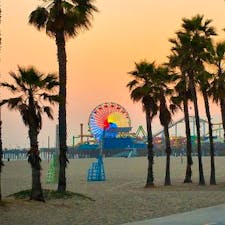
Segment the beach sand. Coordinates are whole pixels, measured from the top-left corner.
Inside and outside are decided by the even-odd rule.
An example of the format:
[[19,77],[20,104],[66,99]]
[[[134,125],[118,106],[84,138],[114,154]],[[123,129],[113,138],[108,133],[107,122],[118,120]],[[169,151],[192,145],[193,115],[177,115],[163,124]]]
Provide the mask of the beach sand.
[[[209,186],[210,164],[210,157],[203,157],[203,164],[206,183],[206,186],[198,186],[198,169],[197,158],[194,156],[193,175],[193,184],[183,184],[186,164],[185,157],[182,165],[180,157],[171,157],[171,174],[172,186],[167,187],[163,186],[165,173],[165,157],[161,157],[155,158],[154,168],[155,188],[144,188],[147,174],[147,157],[141,157],[137,158],[105,158],[104,161],[107,181],[103,182],[87,182],[86,178],[88,167],[97,159],[78,159],[70,160],[67,170],[67,189],[70,191],[81,193],[90,197],[96,201],[78,199],[77,197],[64,200],[51,200],[44,203],[29,201],[8,199],[6,196],[13,193],[30,188],[31,182],[31,172],[29,164],[25,161],[15,161],[5,162],[2,177],[2,187],[3,197],[6,202],[6,206],[0,206],[0,225],[88,225],[117,225],[128,222],[153,218],[191,210],[198,208],[212,206],[225,203],[225,157],[216,157],[216,172],[217,186]],[[49,166],[48,161],[42,161],[42,179],[43,188],[56,189],[56,185],[50,185],[45,183],[47,170]]]

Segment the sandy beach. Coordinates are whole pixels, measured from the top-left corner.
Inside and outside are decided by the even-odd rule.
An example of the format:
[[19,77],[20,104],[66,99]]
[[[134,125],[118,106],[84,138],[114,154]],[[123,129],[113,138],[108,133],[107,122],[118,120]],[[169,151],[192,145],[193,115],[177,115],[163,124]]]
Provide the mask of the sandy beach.
[[[147,159],[143,157],[139,158],[108,158],[104,159],[105,168],[107,180],[104,182],[87,182],[86,178],[88,167],[97,159],[77,159],[71,160],[67,170],[67,178],[68,190],[84,194],[96,201],[84,200],[77,198],[78,197],[65,200],[51,200],[44,203],[7,199],[6,196],[21,190],[29,189],[31,184],[31,172],[29,164],[25,161],[14,161],[6,162],[2,176],[2,187],[3,197],[7,203],[4,207],[0,205],[0,224],[3,225],[51,225],[117,225],[128,222],[153,218],[168,215],[179,212],[183,212],[198,208],[217,205],[225,203],[225,157],[216,157],[216,170],[217,186],[209,186],[210,162],[210,157],[203,157],[205,178],[207,185],[202,187],[198,186],[198,169],[197,158],[194,156],[193,175],[193,184],[182,184],[185,172],[186,160],[182,164],[180,158],[171,157],[171,174],[172,186],[168,187],[163,187],[165,170],[165,158],[161,157],[155,158],[154,171],[155,181],[156,187],[149,189],[144,188],[146,178],[147,164]],[[46,161],[42,161],[42,180],[43,188],[56,189],[56,185],[50,185],[45,183],[47,170],[50,164]]]

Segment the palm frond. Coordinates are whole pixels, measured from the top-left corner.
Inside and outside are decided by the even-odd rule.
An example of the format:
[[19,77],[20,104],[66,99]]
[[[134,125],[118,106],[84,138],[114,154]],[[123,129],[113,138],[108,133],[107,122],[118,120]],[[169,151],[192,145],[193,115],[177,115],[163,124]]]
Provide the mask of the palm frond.
[[53,113],[52,109],[48,106],[45,106],[43,109],[43,111],[47,114],[48,118],[53,119],[51,120],[55,119],[53,117]]
[[182,110],[182,109],[181,105],[174,104],[170,104],[169,107],[169,108],[173,115],[176,111],[177,112],[178,109]]
[[137,80],[134,80],[130,81],[126,86],[130,89],[128,90],[132,90],[139,82]]
[[38,8],[33,11],[32,11],[29,17],[29,23],[33,25],[39,30],[45,28],[46,24],[48,20],[49,14],[47,10],[43,7],[36,7]]
[[218,59],[219,60],[223,60],[225,57],[225,42],[220,42],[216,44],[216,52]]
[[171,121],[172,120],[172,116],[170,111],[168,107],[167,106],[165,99],[164,97],[160,103],[160,105],[159,109],[160,107],[159,114],[160,122],[162,126],[168,126],[168,125]]
[[18,66],[18,70],[22,81],[24,85],[28,86],[28,90],[30,87],[34,87],[36,88],[40,86],[41,86],[41,81],[43,74],[42,74],[38,71],[32,66],[27,68],[25,68]]
[[93,17],[93,13],[98,11],[97,7],[94,6],[93,1],[94,0],[73,0],[74,3],[75,1],[77,5],[76,8],[79,16],[78,17],[78,26],[80,29],[84,29],[83,28],[88,30],[91,26],[91,20]]
[[45,7],[39,7],[30,14],[29,23],[33,25],[38,29],[45,29],[47,34],[51,37],[55,37],[55,34],[59,31],[63,31],[66,38],[73,37],[77,35],[79,31],[84,29],[86,30],[91,27],[91,21],[93,18],[93,13],[99,11],[94,5],[92,0],[62,0],[59,6],[58,1],[53,1]]
[[20,104],[18,108],[19,108],[19,111],[22,117],[23,123],[24,121],[25,126],[29,126],[30,122],[30,113],[28,105],[27,105],[23,103],[24,104]]
[[16,84],[19,88],[17,88],[19,92],[20,90],[20,89],[25,92],[26,92],[27,88],[26,87],[22,81],[21,76],[20,76],[13,72],[10,72],[9,74],[13,79]]
[[51,110],[49,107],[43,108],[39,105],[42,99],[41,105],[45,100],[52,104],[60,101],[59,96],[54,94],[54,86],[58,86],[57,77],[53,74],[48,74],[47,76],[43,74],[38,71],[33,67],[25,68],[18,66],[18,74],[11,72],[10,75],[13,79],[15,84],[9,84],[5,82],[0,83],[0,86],[6,87],[15,92],[20,92],[21,96],[2,100],[0,103],[0,106],[6,104],[10,110],[18,110],[20,113],[25,126],[34,127],[38,132],[42,127],[42,116],[43,112],[47,114],[49,118],[53,119]]
[[11,110],[16,109],[14,110],[18,109],[19,106],[22,102],[24,100],[20,97],[17,97],[13,98],[5,99],[0,102],[0,106],[5,105],[3,104],[7,104],[8,108]]
[[41,93],[40,96],[45,100],[52,104],[57,103],[59,103],[61,98],[60,97],[59,95],[51,95],[47,93],[43,92],[45,93]]
[[7,83],[8,82],[3,82],[1,83],[0,84],[1,87],[5,87],[10,90],[10,91],[14,93],[15,92],[19,90],[15,87],[15,85]]

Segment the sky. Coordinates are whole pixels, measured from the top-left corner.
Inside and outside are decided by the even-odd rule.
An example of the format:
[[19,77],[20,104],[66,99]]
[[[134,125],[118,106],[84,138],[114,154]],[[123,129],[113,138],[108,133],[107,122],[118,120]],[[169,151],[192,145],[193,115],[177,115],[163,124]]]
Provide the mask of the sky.
[[[198,14],[204,15],[204,18],[213,20],[212,24],[216,29],[219,35],[214,41],[225,40],[225,34],[222,30],[225,26],[225,0],[174,0],[170,1],[166,0],[96,0],[95,4],[100,11],[93,16],[92,26],[90,30],[80,32],[76,38],[68,40],[66,44],[68,81],[67,90],[67,123],[68,145],[72,145],[72,136],[78,136],[80,132],[80,123],[84,123],[84,130],[87,134],[89,114],[98,105],[105,102],[115,102],[125,107],[130,116],[134,133],[139,125],[145,126],[145,117],[140,103],[133,103],[129,96],[129,91],[126,86],[131,78],[127,73],[133,70],[135,63],[145,59],[150,62],[154,61],[158,64],[164,63],[170,53],[170,47],[169,38],[175,37],[175,32],[180,29],[182,18],[190,18]],[[8,81],[10,71],[16,72],[18,65],[25,67],[33,65],[40,71],[45,73],[58,71],[55,40],[47,36],[44,31],[38,31],[28,23],[29,13],[44,1],[38,0],[21,0],[16,5],[14,0],[1,1],[2,15],[1,31],[2,37],[1,59],[0,66],[1,81]],[[3,148],[27,148],[29,144],[27,129],[22,122],[18,112],[9,111],[5,106],[2,110],[3,131]],[[58,114],[55,106],[53,122],[44,117],[44,124],[39,136],[39,147],[47,146],[49,135],[51,147],[55,145],[55,130]],[[219,108],[215,105],[210,105],[214,120],[220,120]],[[153,133],[162,128],[156,118],[153,123]],[[201,105],[200,110],[201,117],[205,117],[202,99],[199,99]],[[9,96],[6,91],[0,90],[0,99]],[[174,116],[174,121],[183,117],[181,112]]]

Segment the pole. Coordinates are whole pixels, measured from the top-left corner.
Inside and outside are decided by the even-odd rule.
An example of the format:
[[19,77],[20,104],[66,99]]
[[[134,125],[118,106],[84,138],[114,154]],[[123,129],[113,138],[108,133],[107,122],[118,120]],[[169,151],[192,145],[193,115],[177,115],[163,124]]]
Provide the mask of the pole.
[[104,140],[105,136],[105,130],[104,128],[102,138],[100,142],[100,156],[103,156]]

